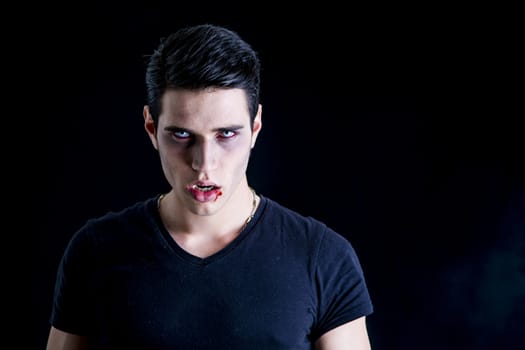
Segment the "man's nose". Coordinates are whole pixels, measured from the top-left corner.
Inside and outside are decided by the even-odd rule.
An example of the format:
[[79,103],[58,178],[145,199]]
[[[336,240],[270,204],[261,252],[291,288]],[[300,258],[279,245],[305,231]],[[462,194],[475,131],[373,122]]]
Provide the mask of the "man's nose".
[[218,153],[217,146],[213,142],[206,140],[193,144],[192,155],[192,168],[197,171],[204,172],[215,169],[217,165],[217,159]]

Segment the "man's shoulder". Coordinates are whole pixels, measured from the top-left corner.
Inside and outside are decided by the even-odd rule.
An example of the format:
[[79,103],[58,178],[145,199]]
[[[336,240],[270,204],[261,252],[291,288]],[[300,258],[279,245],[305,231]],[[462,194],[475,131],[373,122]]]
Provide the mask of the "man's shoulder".
[[309,215],[306,215],[292,208],[278,202],[270,198],[265,197],[266,204],[265,213],[266,220],[274,223],[276,227],[295,228],[301,232],[308,233],[316,232],[317,233],[326,231],[328,229],[326,224],[319,219]]
[[338,232],[323,220],[310,215],[303,214],[274,200],[265,197],[267,204],[267,220],[269,220],[277,227],[285,227],[288,229],[293,228],[293,231],[309,236],[310,238],[315,237],[324,241],[328,245],[350,245],[350,242],[346,236]]
[[123,230],[127,230],[130,228],[139,228],[144,226],[148,222],[154,219],[153,216],[157,196],[144,199],[138,200],[127,206],[119,209],[111,210],[101,215],[93,217],[88,219],[81,228],[80,231],[97,232]]
[[71,238],[67,248],[67,256],[73,256],[80,254],[83,256],[92,256],[97,255],[100,261],[107,259],[111,260],[118,251],[121,257],[130,252],[139,252],[145,244],[151,241],[152,233],[157,224],[155,215],[156,209],[156,197],[152,197],[147,199],[137,201],[130,205],[89,219],[75,232]]

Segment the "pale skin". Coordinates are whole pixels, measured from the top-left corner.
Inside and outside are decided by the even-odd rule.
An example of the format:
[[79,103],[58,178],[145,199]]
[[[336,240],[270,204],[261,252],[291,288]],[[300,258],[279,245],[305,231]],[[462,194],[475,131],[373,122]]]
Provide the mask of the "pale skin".
[[[247,181],[246,171],[251,150],[254,146],[262,126],[262,109],[261,105],[251,127],[245,92],[239,89],[207,89],[198,91],[180,90],[167,90],[162,99],[162,110],[156,129],[148,106],[143,107],[144,126],[154,148],[158,151],[164,173],[171,189],[161,202],[160,211],[163,223],[175,241],[189,253],[199,257],[209,256],[220,250],[236,237],[252,210],[253,196]],[[324,334],[315,344],[315,350],[371,350],[365,320],[365,316],[338,327]],[[46,350],[76,350],[87,349],[87,338],[51,327]],[[197,185],[214,186],[221,189],[214,192],[200,191]]]

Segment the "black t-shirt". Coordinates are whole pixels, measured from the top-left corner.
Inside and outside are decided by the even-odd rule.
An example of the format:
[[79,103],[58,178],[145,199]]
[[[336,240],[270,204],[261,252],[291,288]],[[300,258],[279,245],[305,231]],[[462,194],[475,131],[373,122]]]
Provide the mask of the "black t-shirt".
[[265,349],[272,350],[311,349],[311,344],[324,333],[342,324],[372,313],[373,309],[359,260],[348,240],[313,218],[300,215],[261,195],[261,202],[254,217],[237,238],[220,251],[206,258],[199,258],[182,249],[165,230],[156,207],[156,198],[147,199],[119,212],[112,212],[102,217],[90,220],[74,235],[66,249],[58,270],[51,324],[62,331],[88,336],[94,349]]

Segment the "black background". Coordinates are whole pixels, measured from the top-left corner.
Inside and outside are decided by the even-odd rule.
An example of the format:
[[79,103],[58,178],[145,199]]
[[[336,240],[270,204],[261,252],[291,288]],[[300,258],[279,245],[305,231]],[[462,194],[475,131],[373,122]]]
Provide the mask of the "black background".
[[523,113],[517,65],[518,48],[512,40],[515,27],[510,10],[442,8],[332,6],[328,5],[282,7],[258,2],[232,6],[219,3],[124,5],[85,2],[71,6],[32,8],[31,16],[18,23],[29,29],[19,41],[27,52],[21,62],[27,75],[18,91],[25,129],[22,158],[34,176],[23,192],[30,200],[32,224],[31,246],[30,349],[41,349],[45,347],[56,267],[69,237],[90,217],[118,209],[167,189],[157,157],[143,129],[144,62],[161,37],[185,25],[206,22],[224,25],[236,31],[259,52],[262,62],[263,129],[249,166],[249,182],[259,192],[306,215],[317,217],[351,240],[360,256],[376,311],[367,321],[373,349],[517,349],[524,346],[525,266],[525,174],[523,164],[524,135],[519,126]]

